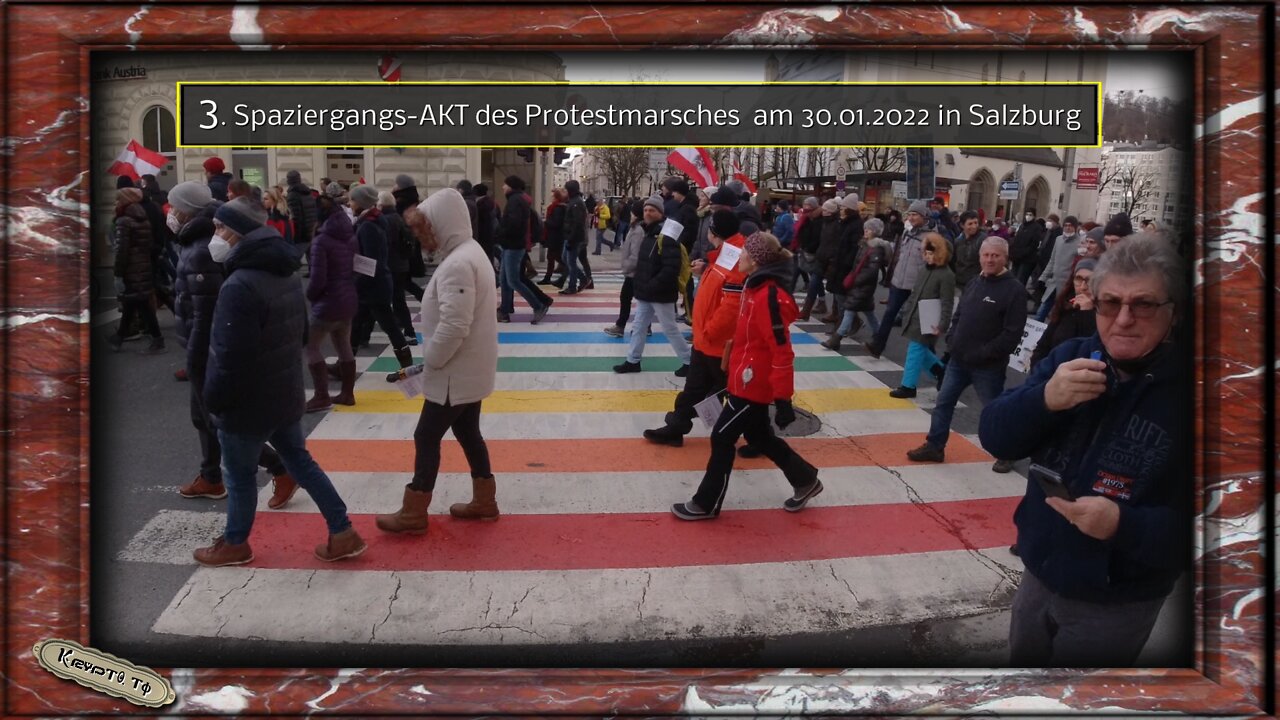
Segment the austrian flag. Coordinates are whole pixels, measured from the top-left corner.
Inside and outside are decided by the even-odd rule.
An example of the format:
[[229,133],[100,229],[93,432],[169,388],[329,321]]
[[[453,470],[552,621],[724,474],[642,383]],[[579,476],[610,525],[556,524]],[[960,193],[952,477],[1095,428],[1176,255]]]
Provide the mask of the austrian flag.
[[705,148],[697,147],[683,147],[674,149],[667,157],[668,163],[686,174],[702,188],[718,186],[718,176],[715,170],[710,154]]
[[142,175],[151,174],[156,174],[161,171],[168,162],[168,158],[160,153],[147,149],[135,140],[131,140],[121,154],[117,156],[113,164],[108,170],[109,174],[126,176],[131,178],[136,183]]

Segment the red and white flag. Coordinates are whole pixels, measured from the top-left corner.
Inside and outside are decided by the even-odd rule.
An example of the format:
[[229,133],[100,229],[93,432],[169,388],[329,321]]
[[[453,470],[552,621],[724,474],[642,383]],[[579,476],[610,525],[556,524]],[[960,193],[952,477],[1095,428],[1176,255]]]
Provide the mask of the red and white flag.
[[151,150],[143,146],[135,140],[131,140],[122,153],[118,156],[107,172],[114,175],[130,177],[135,183],[139,180],[141,175],[159,173],[168,162],[168,158],[162,154]]
[[378,72],[381,79],[387,82],[399,82],[401,78],[401,71],[402,61],[397,55],[389,54],[381,57],[378,66]]
[[734,173],[733,174],[734,179],[741,181],[749,192],[753,195],[757,193],[757,187],[747,174],[742,171],[737,160],[734,160],[732,165]]
[[715,170],[711,156],[705,148],[697,147],[682,147],[674,149],[668,156],[667,160],[669,164],[685,173],[701,187],[713,187],[718,185],[718,176]]

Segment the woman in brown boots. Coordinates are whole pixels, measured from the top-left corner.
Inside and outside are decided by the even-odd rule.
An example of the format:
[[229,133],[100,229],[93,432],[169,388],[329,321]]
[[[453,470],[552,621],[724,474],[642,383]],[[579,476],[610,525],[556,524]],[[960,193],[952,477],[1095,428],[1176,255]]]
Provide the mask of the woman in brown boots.
[[405,213],[405,219],[425,249],[441,261],[421,298],[425,403],[415,433],[415,469],[412,482],[406,486],[400,511],[376,517],[377,526],[385,532],[419,534],[427,532],[429,506],[441,462],[441,441],[450,428],[464,451],[472,474],[473,500],[450,506],[450,515],[465,520],[497,520],[499,513],[495,498],[496,488],[486,444],[480,430],[481,401],[494,391],[497,366],[497,305],[493,282],[493,265],[483,247],[473,239],[467,204],[455,189],[443,189]]

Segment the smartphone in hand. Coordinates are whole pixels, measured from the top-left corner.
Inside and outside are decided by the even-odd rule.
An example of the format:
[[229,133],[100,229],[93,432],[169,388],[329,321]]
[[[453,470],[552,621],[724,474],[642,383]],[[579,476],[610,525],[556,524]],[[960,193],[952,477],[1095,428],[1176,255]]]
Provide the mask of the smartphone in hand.
[[1034,463],[1030,466],[1028,477],[1036,482],[1047,497],[1056,497],[1070,502],[1075,499],[1058,473]]

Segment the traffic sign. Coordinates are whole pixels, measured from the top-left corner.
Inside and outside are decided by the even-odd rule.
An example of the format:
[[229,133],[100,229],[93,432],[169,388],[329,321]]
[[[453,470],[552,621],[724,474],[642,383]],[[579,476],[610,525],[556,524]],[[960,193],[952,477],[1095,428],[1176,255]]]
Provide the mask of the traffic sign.
[[999,199],[1004,200],[1016,200],[1020,194],[1020,180],[1006,180],[1001,182],[999,193]]

